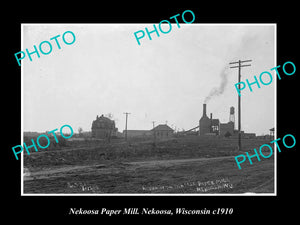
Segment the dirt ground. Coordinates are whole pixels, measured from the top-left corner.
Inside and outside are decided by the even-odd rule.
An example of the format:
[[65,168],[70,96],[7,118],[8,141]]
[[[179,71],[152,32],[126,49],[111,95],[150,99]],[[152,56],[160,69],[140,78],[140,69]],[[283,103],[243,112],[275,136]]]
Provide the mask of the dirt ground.
[[[136,194],[169,193],[187,194],[230,193],[274,193],[274,157],[263,159],[259,162],[254,158],[252,166],[247,162],[241,164],[242,170],[238,169],[234,157],[240,154],[234,147],[236,140],[201,140],[193,138],[188,140],[184,139],[179,139],[158,143],[155,147],[147,142],[133,143],[124,145],[96,146],[87,148],[67,149],[37,153],[25,157],[24,163],[26,170],[24,177],[24,194],[92,194]],[[268,142],[264,140],[248,140],[243,142],[249,152],[255,147]]]

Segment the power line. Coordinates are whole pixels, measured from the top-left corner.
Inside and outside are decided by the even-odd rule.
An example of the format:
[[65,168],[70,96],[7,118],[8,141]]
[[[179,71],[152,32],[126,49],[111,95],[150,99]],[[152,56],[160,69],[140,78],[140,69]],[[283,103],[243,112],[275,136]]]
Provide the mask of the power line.
[[[240,152],[242,147],[241,144],[241,97],[242,96],[238,95],[238,144],[239,150]],[[242,61],[240,60],[236,62],[232,62],[228,64],[239,64],[236,66],[232,66],[229,68],[238,68],[238,87],[240,90],[241,74],[241,67],[251,66],[251,64],[242,65],[242,63],[248,62],[252,62],[252,60],[246,60]]]

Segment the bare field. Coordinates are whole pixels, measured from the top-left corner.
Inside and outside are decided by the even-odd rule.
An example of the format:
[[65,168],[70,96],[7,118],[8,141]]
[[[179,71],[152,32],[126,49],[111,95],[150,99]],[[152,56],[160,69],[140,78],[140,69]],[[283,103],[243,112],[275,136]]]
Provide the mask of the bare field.
[[[233,157],[242,154],[236,150],[236,139],[203,139],[195,136],[180,138],[159,142],[154,146],[151,141],[137,141],[125,143],[96,144],[100,146],[92,146],[76,148],[63,148],[59,150],[33,153],[29,156],[24,155],[24,166],[30,170],[30,176],[24,176],[24,193],[58,194],[65,193],[92,193],[101,194],[110,193],[114,194],[123,193],[192,193],[196,194],[215,193],[243,193],[247,192],[264,193],[274,193],[274,158],[264,159],[259,162],[254,157],[252,166],[247,162],[241,164],[243,170],[239,170]],[[269,140],[245,139],[243,145],[245,150],[250,152],[264,143],[269,143]]]

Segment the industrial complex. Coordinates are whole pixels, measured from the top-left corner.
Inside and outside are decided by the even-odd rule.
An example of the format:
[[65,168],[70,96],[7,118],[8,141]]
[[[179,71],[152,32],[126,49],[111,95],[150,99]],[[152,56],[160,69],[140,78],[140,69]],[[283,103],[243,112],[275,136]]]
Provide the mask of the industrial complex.
[[[115,121],[102,115],[99,118],[98,114],[96,118],[92,123],[92,137],[99,139],[109,139],[112,137],[123,137],[125,136],[129,138],[137,137],[150,138],[154,137],[158,139],[166,139],[174,136],[175,133],[173,129],[166,124],[160,124],[154,127],[150,130],[130,130],[125,129],[121,134],[115,126]],[[191,134],[202,136],[214,136],[230,138],[237,138],[238,134],[238,130],[235,129],[235,109],[233,106],[229,108],[229,121],[226,123],[221,123],[219,119],[213,117],[213,113],[210,113],[210,117],[208,117],[207,112],[207,104],[203,104],[203,112],[202,116],[199,121],[199,125],[189,130],[176,133],[182,135],[193,135]],[[246,133],[243,131],[241,131],[242,138],[253,138],[257,137],[255,133]]]
[[[199,126],[192,129],[195,129],[199,128],[199,132],[197,133],[201,136],[208,135],[213,135],[227,137],[233,137],[237,136],[238,132],[235,128],[235,111],[234,107],[230,107],[229,114],[229,121],[226,123],[222,123],[217,119],[213,119],[212,113],[210,113],[210,119],[207,115],[207,105],[203,103],[203,114],[199,121]],[[256,134],[254,133],[244,133],[242,130],[241,133],[242,137],[247,138],[255,138]]]

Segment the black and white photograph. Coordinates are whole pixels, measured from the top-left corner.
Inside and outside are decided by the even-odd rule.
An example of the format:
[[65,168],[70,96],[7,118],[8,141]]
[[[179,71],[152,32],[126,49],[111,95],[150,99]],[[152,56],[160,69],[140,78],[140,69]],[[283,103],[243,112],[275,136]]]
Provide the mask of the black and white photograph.
[[[15,149],[15,156],[21,160],[21,190],[23,195],[171,195],[222,195],[276,195],[276,158],[275,143],[270,143],[276,136],[276,70],[270,70],[276,66],[276,23],[255,24],[213,23],[208,24],[186,23],[178,16],[179,25],[172,21],[159,24],[44,24],[24,23],[21,30],[22,52],[18,55],[22,76],[22,135],[24,146]],[[286,71],[291,72],[293,65],[286,65]],[[191,19],[186,12],[186,21]]]
[[298,17],[296,3],[288,2],[276,3],[258,2],[218,2],[214,1],[198,2],[194,5],[181,6],[174,2],[138,2],[133,4],[112,2],[85,2],[38,3],[24,2],[5,5],[2,20],[3,77],[2,81],[3,131],[2,165],[3,220],[19,219],[23,223],[36,223],[47,222],[72,224],[83,223],[104,224],[135,222],[163,223],[163,218],[169,223],[193,223],[232,224],[235,220],[269,224],[283,218],[290,222],[297,218],[299,206],[293,203],[297,197],[297,173],[298,169],[297,134],[298,109],[297,96],[298,37],[296,33]]

